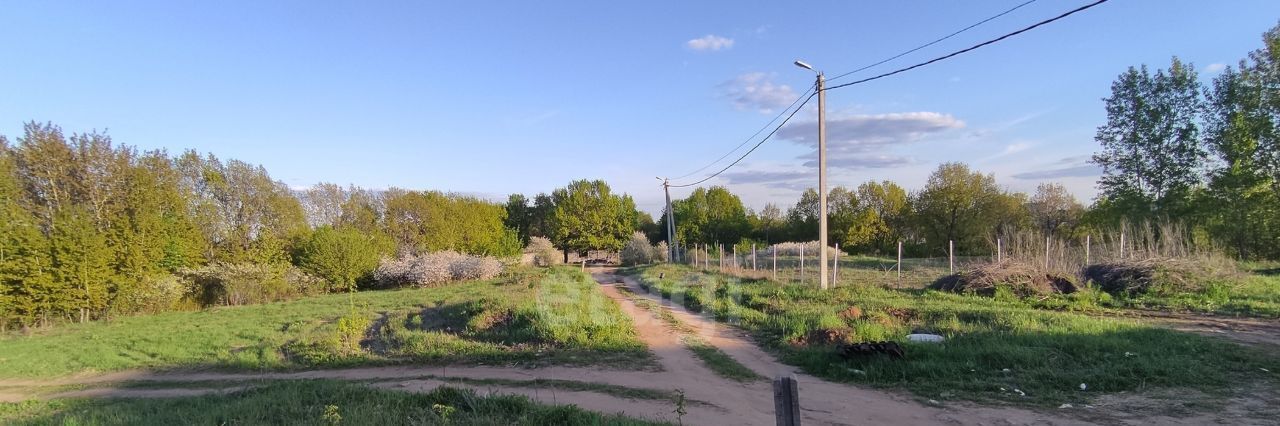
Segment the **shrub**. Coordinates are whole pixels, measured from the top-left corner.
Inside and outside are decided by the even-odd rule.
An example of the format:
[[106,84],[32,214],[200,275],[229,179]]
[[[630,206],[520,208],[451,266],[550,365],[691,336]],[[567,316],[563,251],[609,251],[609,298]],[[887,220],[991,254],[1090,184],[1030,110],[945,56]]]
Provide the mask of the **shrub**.
[[190,283],[198,299],[205,305],[240,305],[280,301],[325,292],[325,280],[310,275],[298,268],[291,265],[257,264],[214,264],[202,267],[182,269],[178,273]]
[[654,244],[652,257],[655,261],[664,262],[670,262],[669,255],[670,250],[667,242],[663,241],[655,245]]
[[[800,256],[802,246],[804,256],[808,257],[813,256],[818,256],[818,249],[820,246],[818,241],[803,242],[805,243],[789,242],[779,243],[769,247],[764,253],[772,255],[773,251],[777,251],[777,255],[782,256]],[[832,247],[827,247],[829,257],[834,257],[837,253],[836,249]]]
[[143,313],[150,314],[174,310],[180,306],[183,298],[187,296],[191,289],[176,276],[167,274],[145,277],[132,286],[120,288],[112,302],[112,312],[116,314],[126,314]]
[[547,267],[557,264],[562,260],[560,254],[549,239],[544,237],[531,237],[525,252],[532,254],[534,266]]
[[374,272],[373,277],[376,285],[383,288],[407,286],[426,287],[458,280],[488,279],[498,276],[502,271],[502,264],[494,257],[467,255],[451,251],[443,251],[416,256],[406,256],[393,260],[384,260]]
[[350,228],[335,228],[324,226],[317,229],[302,243],[297,255],[299,265],[309,272],[327,280],[330,285],[329,291],[353,289],[358,279],[372,272],[379,264],[381,258],[392,251],[394,244],[390,239],[377,233],[369,234]]
[[620,259],[623,266],[631,266],[650,263],[653,257],[653,249],[644,233],[640,232],[635,232],[620,253]]
[[1001,296],[997,299],[1007,299],[1011,295],[1022,297],[1075,292],[1078,287],[1072,278],[1044,271],[1040,268],[1016,261],[1007,260],[1002,262],[983,264],[973,269],[946,276],[935,281],[930,287],[937,290],[961,293],[974,293],[986,296]]

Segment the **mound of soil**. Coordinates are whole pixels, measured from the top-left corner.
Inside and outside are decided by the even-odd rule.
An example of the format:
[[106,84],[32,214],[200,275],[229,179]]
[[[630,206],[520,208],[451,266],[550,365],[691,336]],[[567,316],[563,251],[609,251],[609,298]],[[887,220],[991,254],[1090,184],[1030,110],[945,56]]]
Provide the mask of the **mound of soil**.
[[1000,286],[1008,286],[1018,297],[1040,296],[1052,294],[1066,294],[1076,292],[1078,288],[1072,277],[1045,272],[1035,266],[1014,261],[1006,261],[998,263],[985,264],[972,269],[943,277],[931,284],[930,288],[937,290],[960,293],[969,293],[990,296],[994,295],[996,288]]
[[1138,260],[1126,260],[1090,265],[1084,269],[1083,276],[1106,292],[1116,294],[1136,295],[1145,294],[1170,295],[1182,293],[1196,293],[1204,290],[1209,284],[1229,279],[1237,273],[1231,265],[1204,259],[1151,258]]

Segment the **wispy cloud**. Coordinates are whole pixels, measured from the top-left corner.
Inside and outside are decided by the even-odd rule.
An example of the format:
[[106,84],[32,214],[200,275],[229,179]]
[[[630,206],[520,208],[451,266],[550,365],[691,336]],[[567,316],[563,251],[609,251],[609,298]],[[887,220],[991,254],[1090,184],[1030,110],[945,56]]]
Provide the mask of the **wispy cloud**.
[[730,99],[737,108],[745,110],[755,110],[765,114],[774,112],[791,104],[799,96],[789,85],[773,83],[771,75],[760,72],[754,72],[741,75],[720,85],[724,97]]
[[[929,136],[964,127],[964,122],[948,114],[932,112],[909,112],[875,115],[851,115],[827,120],[828,166],[833,168],[856,169],[899,167],[914,164],[915,160],[910,157],[888,153],[896,147],[921,141]],[[800,158],[807,160],[804,165],[811,167],[817,166],[816,156],[817,134],[816,122],[804,122],[788,125],[778,132],[778,136],[816,149]]]
[[1091,157],[1087,155],[1082,155],[1063,158],[1054,162],[1050,163],[1040,170],[1032,170],[1012,175],[1013,179],[1026,180],[1035,180],[1054,179],[1076,177],[1093,177],[1102,175],[1102,170],[1099,166],[1089,163]]
[[1213,63],[1204,67],[1204,72],[1212,74],[1218,73],[1224,70],[1228,66],[1223,63]]
[[697,51],[716,51],[731,48],[734,44],[734,39],[709,34],[696,39],[688,40],[685,44],[687,48]]

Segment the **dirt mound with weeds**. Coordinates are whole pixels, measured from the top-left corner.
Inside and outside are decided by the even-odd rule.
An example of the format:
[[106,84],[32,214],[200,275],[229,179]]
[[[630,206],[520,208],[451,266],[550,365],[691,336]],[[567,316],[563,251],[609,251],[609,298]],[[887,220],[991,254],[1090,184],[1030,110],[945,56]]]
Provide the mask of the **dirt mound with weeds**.
[[1136,260],[1126,260],[1090,265],[1084,269],[1083,276],[1105,292],[1116,294],[1135,295],[1147,294],[1162,295],[1170,295],[1202,292],[1213,284],[1228,281],[1240,274],[1230,262],[1211,259],[1150,258]]
[[996,292],[997,287],[1007,287],[1018,297],[1041,296],[1053,294],[1068,294],[1077,291],[1078,287],[1073,278],[1068,276],[1045,271],[1032,265],[1013,261],[985,264],[972,269],[943,277],[931,284],[930,289],[959,293],[969,293],[992,297]]

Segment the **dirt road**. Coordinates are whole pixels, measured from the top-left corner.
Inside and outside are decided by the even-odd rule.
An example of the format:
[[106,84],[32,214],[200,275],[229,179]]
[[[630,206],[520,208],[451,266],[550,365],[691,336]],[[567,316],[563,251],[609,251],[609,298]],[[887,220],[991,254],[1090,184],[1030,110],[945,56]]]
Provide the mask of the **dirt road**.
[[[438,367],[398,366],[269,373],[164,373],[133,371],[55,380],[0,380],[0,400],[26,398],[38,393],[44,398],[79,397],[153,397],[184,396],[233,391],[253,386],[254,381],[320,378],[371,382],[371,386],[408,391],[429,391],[441,386],[466,387],[485,393],[520,394],[545,403],[572,404],[594,411],[702,425],[765,425],[774,423],[772,387],[768,380],[744,383],[723,378],[710,371],[680,340],[680,335],[653,313],[635,303],[619,287],[626,286],[633,294],[658,302],[693,332],[757,374],[770,378],[791,374],[798,379],[804,424],[911,425],[1064,425],[1093,424],[1083,419],[1015,408],[949,404],[945,406],[922,403],[903,394],[868,389],[820,380],[776,360],[739,331],[648,294],[633,279],[617,276],[612,269],[598,268],[592,271],[601,288],[633,321],[641,339],[657,357],[663,371],[624,371],[589,368],[553,367],[531,369],[494,367]],[[667,392],[680,389],[691,403],[686,406],[687,414],[677,420],[674,402],[662,399],[629,398],[602,391],[551,389],[514,382],[550,379]],[[113,383],[130,381],[171,382],[177,387],[136,389],[112,387]],[[92,387],[58,393],[39,392],[40,388],[62,385],[87,385]],[[226,386],[181,387],[190,382],[232,382]],[[1106,423],[1128,423],[1123,419],[1097,415],[1088,417]],[[506,381],[496,385],[478,384],[477,379],[496,379]],[[469,379],[462,383],[451,379]]]

